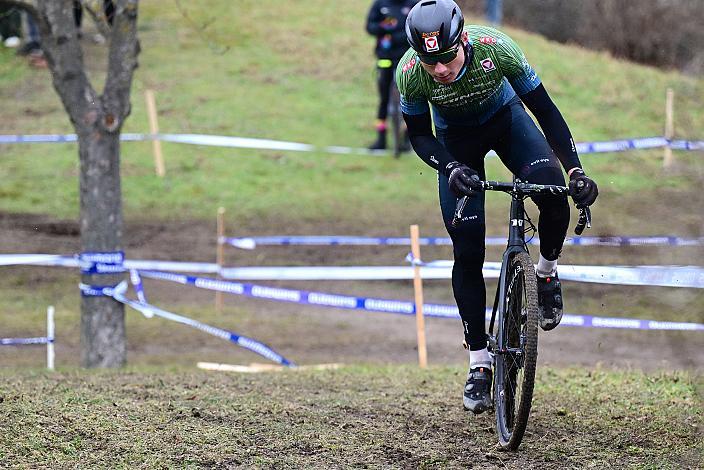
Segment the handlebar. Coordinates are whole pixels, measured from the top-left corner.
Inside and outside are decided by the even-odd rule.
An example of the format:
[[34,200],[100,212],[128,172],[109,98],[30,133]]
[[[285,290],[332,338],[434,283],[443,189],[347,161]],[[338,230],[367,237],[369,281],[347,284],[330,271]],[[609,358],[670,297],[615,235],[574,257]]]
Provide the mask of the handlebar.
[[[534,195],[559,195],[566,194],[571,195],[568,187],[556,185],[542,185],[522,182],[517,179],[513,182],[481,181],[477,181],[476,184],[481,187],[480,191],[498,191],[512,194],[512,196],[522,198]],[[580,235],[585,228],[591,228],[591,212],[588,206],[576,205],[579,212],[579,218],[574,230],[576,235]],[[451,223],[454,228],[460,221],[469,196],[466,195],[458,199],[454,215]]]

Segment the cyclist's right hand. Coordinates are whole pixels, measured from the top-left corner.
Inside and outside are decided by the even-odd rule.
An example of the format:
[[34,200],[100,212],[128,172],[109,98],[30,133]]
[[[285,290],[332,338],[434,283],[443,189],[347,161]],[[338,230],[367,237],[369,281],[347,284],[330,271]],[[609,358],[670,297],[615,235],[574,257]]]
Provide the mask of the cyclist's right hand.
[[467,196],[471,196],[482,190],[480,178],[476,171],[465,165],[456,161],[452,161],[446,167],[446,174],[448,175],[449,189],[458,197]]

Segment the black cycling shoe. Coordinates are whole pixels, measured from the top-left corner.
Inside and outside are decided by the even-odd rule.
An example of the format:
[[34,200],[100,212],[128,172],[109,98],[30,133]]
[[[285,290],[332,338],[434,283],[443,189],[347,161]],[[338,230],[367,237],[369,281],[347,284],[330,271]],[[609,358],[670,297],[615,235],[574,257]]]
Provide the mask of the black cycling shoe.
[[561,284],[556,273],[554,276],[545,277],[537,276],[539,310],[540,318],[540,327],[545,331],[551,330],[558,326],[561,321],[563,314],[563,305],[561,288]]
[[468,374],[467,381],[464,388],[463,401],[464,410],[471,411],[475,414],[480,414],[492,407],[491,397],[492,375],[491,367],[483,367],[479,367],[471,368]]

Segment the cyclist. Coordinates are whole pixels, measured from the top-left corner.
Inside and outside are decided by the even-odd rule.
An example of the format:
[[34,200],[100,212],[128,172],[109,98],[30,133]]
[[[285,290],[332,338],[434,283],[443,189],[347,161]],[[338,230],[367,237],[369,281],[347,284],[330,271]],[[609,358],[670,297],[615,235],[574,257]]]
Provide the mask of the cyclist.
[[[465,27],[462,12],[453,0],[423,0],[411,10],[406,22],[406,35],[411,47],[399,62],[396,78],[401,97],[401,107],[413,148],[422,160],[438,171],[440,205],[445,225],[453,243],[454,263],[452,278],[453,293],[463,322],[465,344],[469,351],[470,365],[463,398],[464,408],[480,414],[491,405],[490,396],[492,374],[485,327],[486,290],[482,273],[485,251],[484,192],[477,192],[476,181],[485,179],[484,157],[490,149],[494,149],[506,167],[521,180],[539,184],[565,185],[561,166],[568,173],[575,203],[587,206],[593,204],[598,194],[597,185],[583,170],[568,126],[521,50],[506,34],[490,27],[471,25]],[[533,197],[539,209],[540,256],[537,268],[541,326],[545,331],[555,328],[561,320],[563,307],[560,281],[557,275],[557,263],[568,228],[570,213],[567,197]],[[470,195],[462,220],[454,228],[451,223],[458,196]],[[540,132],[523,107],[524,102],[537,119],[545,135]],[[435,126],[436,136],[432,132],[431,111]]]
[[[387,119],[391,88],[395,69],[398,62],[408,48],[405,32],[405,19],[417,0],[375,0],[368,13],[366,29],[368,33],[376,37],[375,53],[377,57],[377,84],[380,98],[376,123],[377,139],[369,146],[369,150],[381,150],[386,149],[386,140]],[[409,150],[407,138],[404,139],[405,150]]]

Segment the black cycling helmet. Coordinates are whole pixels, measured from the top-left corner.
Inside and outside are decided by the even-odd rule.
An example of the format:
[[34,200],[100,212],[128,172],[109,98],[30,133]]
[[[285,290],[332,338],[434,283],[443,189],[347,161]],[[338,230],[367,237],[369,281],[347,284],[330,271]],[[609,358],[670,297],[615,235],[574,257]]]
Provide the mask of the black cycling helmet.
[[453,0],[422,0],[410,10],[406,20],[405,27],[407,39],[411,47],[421,55],[437,54],[446,51],[457,44],[460,40],[464,25],[464,20],[461,10]]

